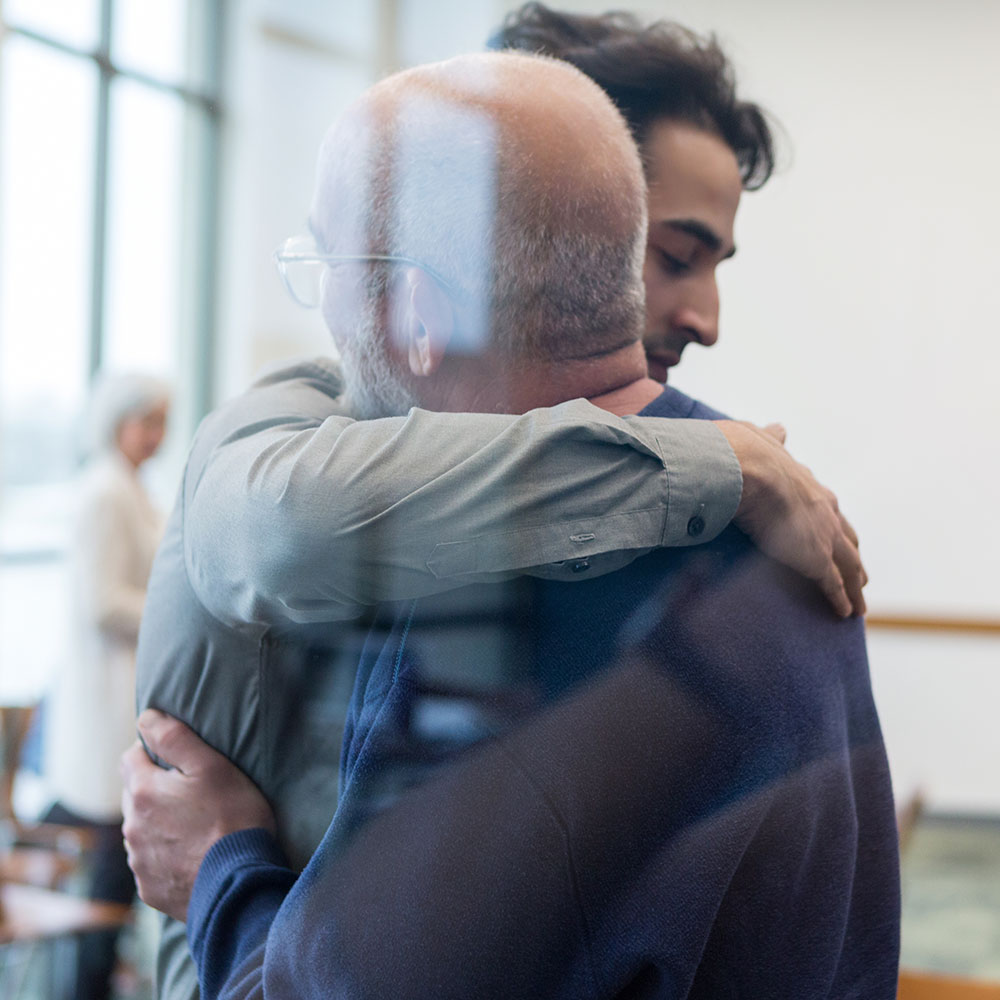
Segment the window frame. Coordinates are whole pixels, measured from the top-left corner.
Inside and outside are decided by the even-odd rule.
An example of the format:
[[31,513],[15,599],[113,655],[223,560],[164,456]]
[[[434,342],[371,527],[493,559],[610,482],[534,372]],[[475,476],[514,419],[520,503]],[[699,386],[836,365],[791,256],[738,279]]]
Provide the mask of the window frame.
[[[0,61],[8,39],[21,38],[68,57],[88,61],[97,72],[88,319],[87,323],[86,380],[91,382],[105,360],[107,335],[107,282],[109,258],[108,233],[111,214],[111,109],[114,80],[121,78],[177,98],[182,108],[199,112],[203,123],[197,145],[176,150],[191,172],[194,207],[187,217],[189,245],[196,248],[196,262],[182,273],[177,293],[191,302],[184,316],[190,319],[190,329],[178,332],[179,376],[185,380],[186,413],[179,414],[181,426],[193,426],[210,409],[214,385],[215,334],[218,314],[218,262],[222,137],[224,118],[222,92],[228,0],[187,0],[188,18],[197,18],[197,29],[188,36],[197,40],[197,47],[189,52],[190,65],[199,67],[198,85],[170,80],[115,62],[113,54],[114,15],[120,0],[100,0],[98,37],[94,49],[73,45],[49,33],[19,24],[6,17],[0,2]],[[50,547],[6,550],[0,541],[0,567],[59,559],[63,553]]]

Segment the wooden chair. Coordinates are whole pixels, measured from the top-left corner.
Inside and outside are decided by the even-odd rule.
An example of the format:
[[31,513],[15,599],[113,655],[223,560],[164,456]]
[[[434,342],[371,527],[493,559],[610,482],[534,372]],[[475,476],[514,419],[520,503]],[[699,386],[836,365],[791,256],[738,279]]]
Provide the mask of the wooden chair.
[[897,823],[900,851],[905,851],[919,820],[925,811],[925,800],[921,789],[917,788],[897,809]]
[[904,970],[900,972],[897,1000],[1000,1000],[1000,982],[989,982],[934,973]]
[[0,706],[0,819],[14,820],[13,799],[13,790],[22,750],[35,713],[35,705],[27,706]]
[[80,935],[94,931],[123,926],[130,921],[131,908],[127,905],[97,902],[60,892],[54,892],[32,886],[9,883],[0,886],[0,996],[10,1000],[22,995],[31,983],[33,970],[47,980],[46,995],[59,996],[72,981],[73,949]]
[[18,818],[13,807],[13,792],[22,752],[36,709],[34,705],[22,706],[0,706],[0,884],[4,881],[29,884],[50,889],[65,887],[72,876],[77,873],[95,842],[93,831],[60,824],[41,822],[25,822]]

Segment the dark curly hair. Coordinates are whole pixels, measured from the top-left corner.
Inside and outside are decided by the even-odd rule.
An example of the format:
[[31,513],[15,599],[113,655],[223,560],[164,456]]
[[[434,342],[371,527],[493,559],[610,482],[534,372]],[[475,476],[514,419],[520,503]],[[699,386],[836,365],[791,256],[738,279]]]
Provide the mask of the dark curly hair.
[[735,153],[744,187],[756,191],[770,178],[775,166],[774,139],[764,111],[758,105],[737,99],[733,69],[714,36],[702,37],[675,22],[659,21],[644,27],[635,16],[625,12],[610,12],[596,17],[555,11],[538,2],[530,2],[510,13],[488,43],[489,48],[520,50],[545,54],[573,64],[605,90],[622,113],[641,149],[653,123],[665,118],[685,121],[718,134]]

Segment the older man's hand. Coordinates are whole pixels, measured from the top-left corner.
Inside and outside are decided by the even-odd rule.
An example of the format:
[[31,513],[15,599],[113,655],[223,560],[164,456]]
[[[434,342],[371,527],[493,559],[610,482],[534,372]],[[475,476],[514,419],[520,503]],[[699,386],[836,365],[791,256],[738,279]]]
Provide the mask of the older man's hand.
[[121,768],[125,782],[123,797],[123,830],[129,864],[136,878],[140,898],[153,907],[184,922],[196,875],[206,853],[219,838],[242,829],[263,827],[274,833],[275,825],[271,808],[253,782],[224,756],[209,746],[182,722],[157,710],[147,710],[139,717],[137,728],[146,746],[168,769],[154,764],[138,740],[123,756]]
[[784,448],[784,430],[778,424],[762,429],[751,424],[732,421],[718,421],[718,425],[729,441],[740,463],[744,479],[743,495],[734,521],[766,554],[816,581],[837,612],[843,616],[864,613],[866,609],[862,590],[868,579],[860,558],[857,535],[840,511],[834,493],[816,481],[809,469],[797,462]]

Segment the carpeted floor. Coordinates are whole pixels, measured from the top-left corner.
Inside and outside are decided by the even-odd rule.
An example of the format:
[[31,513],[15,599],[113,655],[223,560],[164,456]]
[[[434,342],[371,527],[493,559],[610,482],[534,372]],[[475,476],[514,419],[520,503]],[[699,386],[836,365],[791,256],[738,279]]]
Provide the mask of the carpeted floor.
[[[904,849],[902,869],[903,904],[902,961],[903,967],[1000,981],[1000,819],[973,819],[930,815],[921,817]],[[119,978],[116,1000],[150,1000],[152,963],[156,937],[155,918],[151,911],[138,912],[136,924],[122,942],[127,973]],[[43,970],[36,968],[27,973],[23,997],[41,1000],[45,995]]]
[[902,966],[909,968],[936,971],[1000,981],[1000,819],[972,819],[930,815],[921,818],[904,850],[902,866]]

